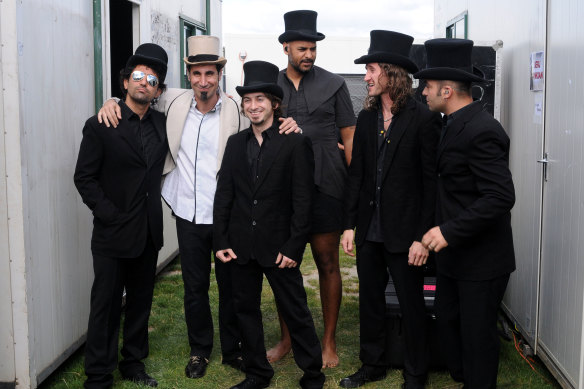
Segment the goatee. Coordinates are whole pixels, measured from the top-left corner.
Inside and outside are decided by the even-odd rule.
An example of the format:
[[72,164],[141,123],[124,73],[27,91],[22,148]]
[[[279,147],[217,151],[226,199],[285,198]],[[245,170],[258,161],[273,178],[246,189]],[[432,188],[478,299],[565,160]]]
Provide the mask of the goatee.
[[201,98],[203,101],[207,101],[208,99],[208,92],[201,92]]

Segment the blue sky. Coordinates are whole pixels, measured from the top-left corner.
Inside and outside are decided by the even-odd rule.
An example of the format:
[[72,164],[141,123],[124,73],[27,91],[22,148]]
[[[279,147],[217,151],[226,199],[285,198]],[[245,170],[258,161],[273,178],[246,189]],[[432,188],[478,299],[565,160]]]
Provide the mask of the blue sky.
[[433,22],[434,4],[433,0],[312,0],[223,0],[223,33],[238,34],[281,34],[284,29],[283,14],[288,11],[299,9],[311,9],[318,12],[317,30],[328,36],[355,36],[368,37],[370,30],[376,29],[393,30],[412,35],[415,39],[425,40],[433,37]]

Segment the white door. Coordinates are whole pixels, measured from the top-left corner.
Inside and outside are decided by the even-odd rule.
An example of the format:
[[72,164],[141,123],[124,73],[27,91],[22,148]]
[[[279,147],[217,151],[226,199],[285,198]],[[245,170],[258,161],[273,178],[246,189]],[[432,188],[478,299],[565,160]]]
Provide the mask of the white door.
[[548,1],[548,8],[545,125],[544,150],[547,154],[546,179],[544,183],[542,216],[542,245],[538,325],[538,353],[544,353],[555,362],[561,372],[574,387],[581,387],[582,321],[584,273],[584,80],[581,67],[584,62],[584,28],[581,21],[584,16],[581,0]]

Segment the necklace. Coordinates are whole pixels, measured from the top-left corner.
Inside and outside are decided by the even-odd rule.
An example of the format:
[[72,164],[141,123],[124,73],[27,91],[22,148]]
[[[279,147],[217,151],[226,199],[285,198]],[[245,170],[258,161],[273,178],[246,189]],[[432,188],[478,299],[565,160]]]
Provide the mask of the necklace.
[[383,121],[384,123],[388,122],[392,120],[392,117],[388,118],[390,119],[384,119]]

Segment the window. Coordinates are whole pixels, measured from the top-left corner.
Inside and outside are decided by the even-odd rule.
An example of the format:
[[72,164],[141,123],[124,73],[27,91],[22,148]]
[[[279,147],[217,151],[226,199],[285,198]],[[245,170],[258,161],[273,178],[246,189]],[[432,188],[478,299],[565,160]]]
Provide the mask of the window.
[[187,55],[187,38],[191,36],[200,35],[208,35],[209,31],[209,5],[208,7],[209,0],[208,0],[202,4],[206,5],[206,22],[204,23],[193,20],[185,16],[180,16],[180,48],[181,80],[181,88],[190,88],[187,77],[186,66],[182,59]]
[[468,38],[467,28],[468,30],[468,11],[464,11],[464,12],[449,21],[448,21],[446,29],[446,38]]

